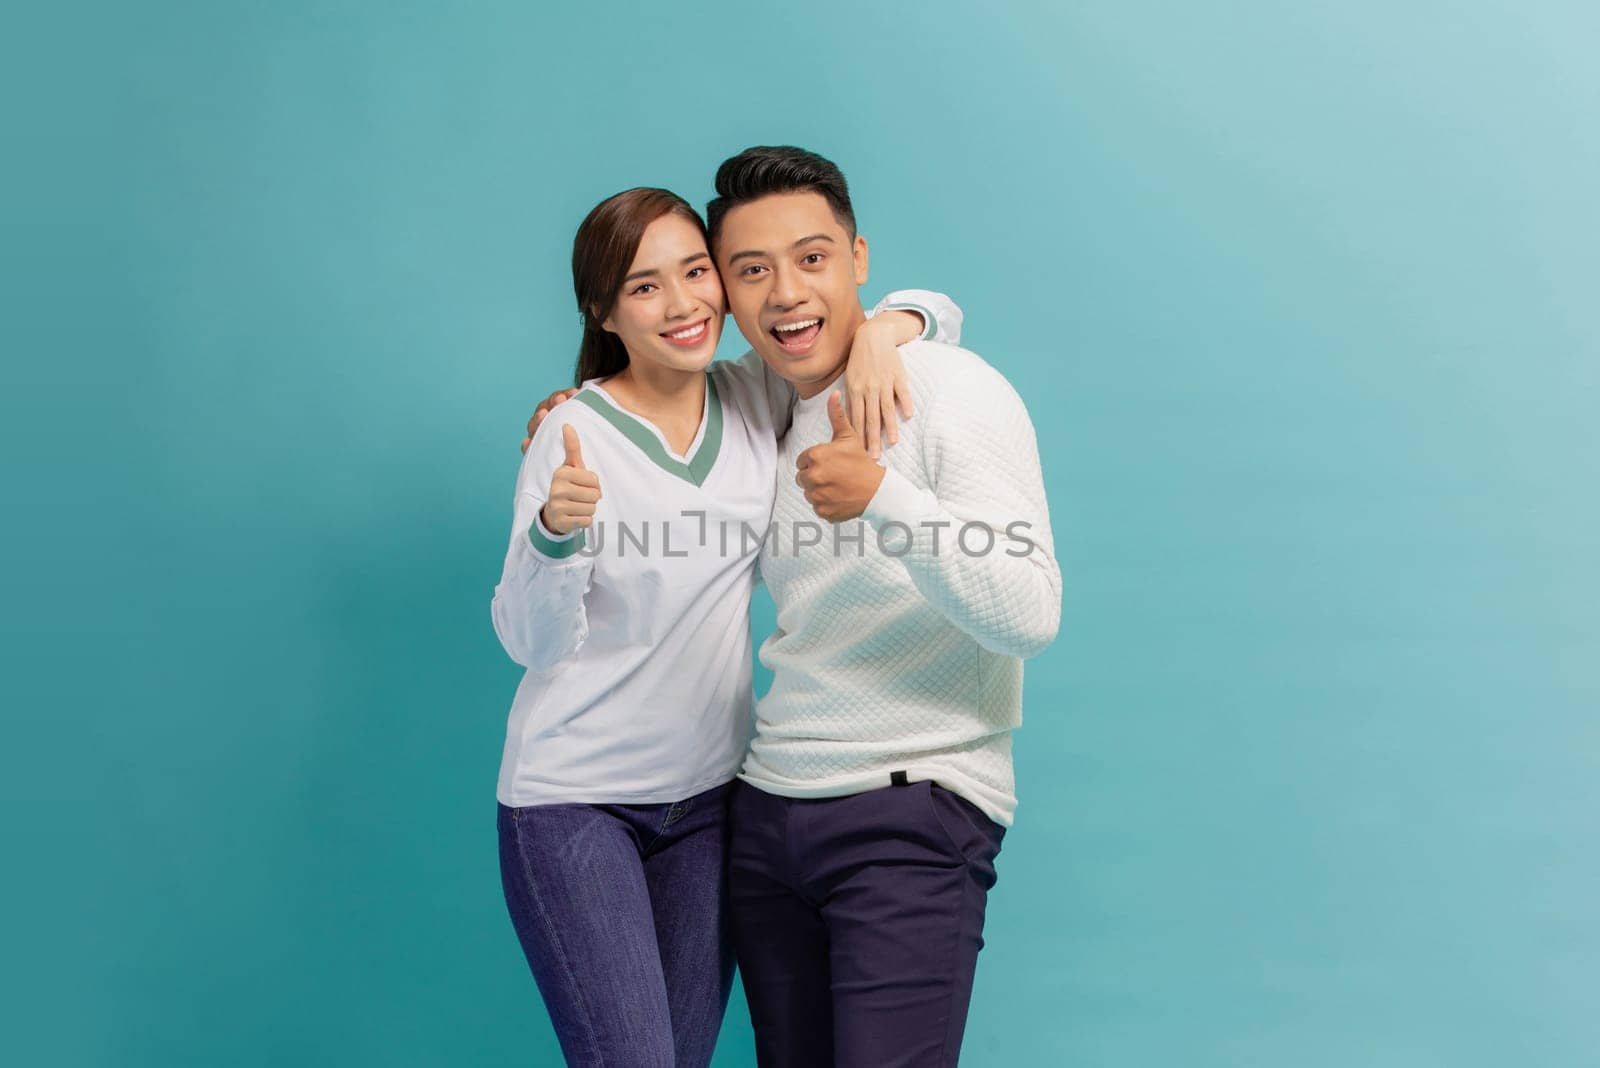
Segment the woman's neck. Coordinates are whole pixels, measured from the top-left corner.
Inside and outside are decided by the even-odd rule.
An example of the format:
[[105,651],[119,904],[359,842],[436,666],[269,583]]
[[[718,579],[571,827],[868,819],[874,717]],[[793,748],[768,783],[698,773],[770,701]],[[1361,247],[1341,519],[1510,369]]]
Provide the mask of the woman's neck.
[[628,410],[656,425],[680,453],[692,442],[702,419],[706,392],[704,371],[684,371],[636,362],[632,363],[602,383],[607,392]]

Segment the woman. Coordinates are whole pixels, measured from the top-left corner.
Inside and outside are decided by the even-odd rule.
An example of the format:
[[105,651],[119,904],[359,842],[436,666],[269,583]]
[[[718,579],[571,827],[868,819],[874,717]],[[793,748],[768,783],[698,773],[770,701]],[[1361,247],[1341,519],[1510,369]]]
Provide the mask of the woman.
[[[753,354],[735,363],[712,363],[726,309],[701,218],[685,201],[662,189],[633,189],[600,203],[578,229],[573,256],[574,286],[585,327],[576,372],[581,388],[532,435],[518,478],[511,543],[491,610],[506,652],[528,669],[513,701],[498,788],[502,875],[509,912],[570,1064],[707,1065],[729,995],[733,967],[724,886],[726,792],[745,754],[751,717],[751,650],[748,615],[756,555],[772,509],[778,436],[786,426],[793,391]],[[890,398],[900,369],[892,345],[918,337],[938,316],[900,312],[876,316],[858,332],[849,372]]]

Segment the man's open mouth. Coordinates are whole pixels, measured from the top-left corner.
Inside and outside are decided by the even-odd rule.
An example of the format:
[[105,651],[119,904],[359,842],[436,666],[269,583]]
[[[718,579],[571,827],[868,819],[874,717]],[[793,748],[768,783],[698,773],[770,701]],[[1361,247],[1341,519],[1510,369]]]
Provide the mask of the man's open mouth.
[[808,351],[820,333],[823,323],[821,318],[812,317],[774,325],[769,332],[786,352],[796,355],[802,355]]

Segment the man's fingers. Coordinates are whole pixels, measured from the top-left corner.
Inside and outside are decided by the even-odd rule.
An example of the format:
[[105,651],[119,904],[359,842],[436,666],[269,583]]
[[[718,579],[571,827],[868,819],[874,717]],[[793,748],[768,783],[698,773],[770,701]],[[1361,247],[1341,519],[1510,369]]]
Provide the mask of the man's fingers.
[[566,456],[566,465],[580,469],[584,467],[579,440],[576,429],[570,424],[562,426],[563,438]]
[[[554,407],[568,400],[577,393],[577,389],[557,390],[538,404],[534,413],[527,422],[527,434],[530,439]],[[523,448],[524,453],[527,447],[525,442]]]
[[797,471],[795,479],[797,485],[808,492],[816,490],[826,485],[828,480],[817,475],[817,468],[805,471]]
[[828,410],[833,432],[833,440],[838,441],[853,436],[853,431],[845,413],[841,394],[837,390],[830,394],[828,402]]

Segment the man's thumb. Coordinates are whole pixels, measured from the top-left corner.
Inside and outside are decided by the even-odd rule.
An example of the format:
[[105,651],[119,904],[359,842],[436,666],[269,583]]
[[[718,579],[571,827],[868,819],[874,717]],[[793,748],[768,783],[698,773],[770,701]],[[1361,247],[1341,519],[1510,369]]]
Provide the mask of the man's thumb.
[[567,465],[580,469],[584,467],[578,436],[575,428],[570,424],[565,424],[562,429]]
[[828,410],[833,432],[833,440],[837,441],[856,436],[854,431],[845,415],[841,393],[836,391],[830,395],[828,403]]

